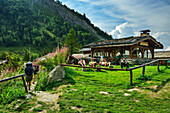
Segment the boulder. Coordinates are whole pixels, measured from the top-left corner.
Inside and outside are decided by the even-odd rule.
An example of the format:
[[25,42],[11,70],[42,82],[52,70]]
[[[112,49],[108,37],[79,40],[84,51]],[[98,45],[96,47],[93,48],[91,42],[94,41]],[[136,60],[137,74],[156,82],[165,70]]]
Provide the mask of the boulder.
[[59,65],[59,66],[56,67],[49,73],[48,78],[48,82],[61,81],[62,81],[65,76],[65,72],[63,67]]

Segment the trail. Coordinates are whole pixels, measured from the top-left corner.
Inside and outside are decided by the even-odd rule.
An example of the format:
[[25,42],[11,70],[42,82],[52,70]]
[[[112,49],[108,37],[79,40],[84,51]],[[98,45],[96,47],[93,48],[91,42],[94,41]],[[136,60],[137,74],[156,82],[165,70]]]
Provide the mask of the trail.
[[[51,110],[55,110],[55,109],[59,110],[60,109],[59,104],[57,104],[59,99],[59,95],[60,96],[63,94],[62,89],[65,87],[70,86],[72,85],[62,85],[58,87],[55,91],[59,92],[58,93],[52,94],[50,92],[42,91],[34,91],[34,87],[36,86],[37,82],[34,83],[36,84],[32,84],[31,87],[31,91],[30,92],[34,93],[37,97],[37,104],[38,102],[38,101],[45,102],[47,104],[54,104],[54,106],[50,107]],[[37,105],[33,107],[30,109],[28,110],[30,111],[34,110],[33,109],[41,106],[42,105],[38,104]],[[42,113],[46,113],[48,111],[44,110],[43,109]]]

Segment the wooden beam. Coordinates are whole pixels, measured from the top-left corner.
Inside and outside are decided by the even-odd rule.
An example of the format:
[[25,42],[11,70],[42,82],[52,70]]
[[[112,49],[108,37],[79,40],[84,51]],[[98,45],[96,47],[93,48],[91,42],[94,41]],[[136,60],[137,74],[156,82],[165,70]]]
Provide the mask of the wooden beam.
[[154,49],[152,49],[154,48],[150,49],[152,55],[152,59],[154,59]]
[[25,91],[28,92],[26,84],[24,78],[24,76],[22,76],[23,83],[25,88]]
[[110,58],[110,55],[111,51],[112,50],[108,49],[108,58]]
[[130,83],[131,87],[133,84],[132,80],[133,78],[133,74],[131,69],[130,71]]
[[120,50],[120,54],[122,58],[123,56],[123,50]]
[[140,48],[140,50],[142,54],[142,58],[144,58],[144,54],[145,50],[146,49]]
[[93,54],[94,50],[92,47],[91,52],[91,60],[93,60],[92,57],[93,59]]
[[114,48],[112,52],[112,57],[115,58],[116,54],[116,50]]
[[129,57],[132,58],[132,47],[130,47],[129,53]]
[[159,66],[160,62],[158,60],[157,65],[157,69],[159,73],[160,71]]
[[3,82],[13,79],[23,76],[25,76],[25,74],[21,74],[21,75],[16,76],[8,78],[7,78],[0,80],[0,83]]
[[25,74],[21,74],[21,75],[14,76],[9,78],[7,78],[0,80],[0,83],[3,82],[14,79],[20,77],[22,77],[23,82],[25,89],[26,92],[28,92],[26,84],[24,78]]
[[140,46],[131,46],[134,48],[138,48],[149,49],[153,49],[153,47],[148,46],[150,47]]
[[166,69],[168,67],[167,62],[166,60],[165,63]]
[[166,61],[170,60],[170,59],[156,59],[158,60],[154,60],[148,63],[143,64],[136,67],[126,69],[128,70],[128,71],[140,68],[141,67],[146,66],[159,61]]
[[106,68],[98,67],[94,67],[82,66],[69,64],[60,64],[58,65],[64,66],[77,67],[82,68],[86,68],[99,69],[110,70],[114,70],[127,71],[127,69],[123,69],[111,68]]

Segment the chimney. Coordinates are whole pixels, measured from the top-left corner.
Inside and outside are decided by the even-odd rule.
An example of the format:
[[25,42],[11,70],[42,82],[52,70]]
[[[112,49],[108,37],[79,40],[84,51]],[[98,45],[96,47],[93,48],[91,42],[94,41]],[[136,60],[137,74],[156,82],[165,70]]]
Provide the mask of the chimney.
[[141,36],[142,37],[146,36],[150,36],[150,33],[148,32],[151,32],[149,29],[147,30],[142,30],[140,31],[141,33],[140,37]]

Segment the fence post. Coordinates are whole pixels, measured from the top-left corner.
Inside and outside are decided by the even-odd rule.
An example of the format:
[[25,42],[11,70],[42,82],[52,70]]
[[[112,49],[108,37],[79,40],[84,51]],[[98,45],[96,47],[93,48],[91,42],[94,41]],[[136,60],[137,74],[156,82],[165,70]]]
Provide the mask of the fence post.
[[167,60],[165,60],[165,64],[166,68],[168,67],[167,64]]
[[159,60],[157,63],[157,69],[159,73],[160,71],[159,66],[160,62]]
[[23,83],[25,88],[25,91],[28,92],[26,84],[24,78],[24,76],[22,76]]
[[143,71],[142,73],[144,76],[145,72],[145,66],[143,66]]
[[133,82],[132,84],[132,78],[133,74],[132,76],[132,70],[130,70],[130,84],[132,87]]

